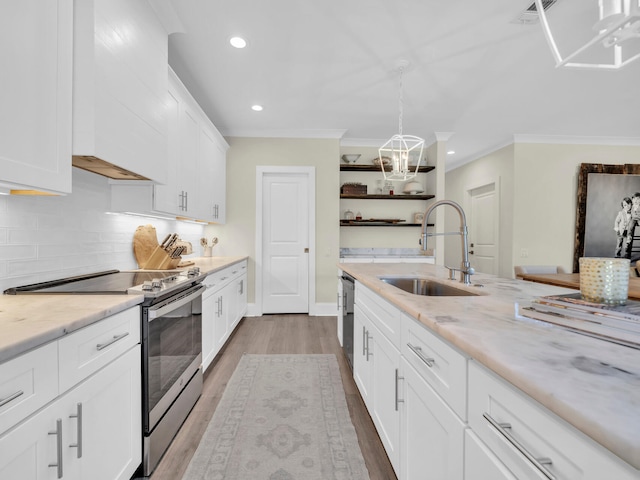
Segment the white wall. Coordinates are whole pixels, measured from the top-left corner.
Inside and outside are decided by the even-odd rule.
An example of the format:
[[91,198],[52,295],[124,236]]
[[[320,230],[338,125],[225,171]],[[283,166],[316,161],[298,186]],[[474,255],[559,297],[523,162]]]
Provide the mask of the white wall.
[[[446,185],[447,199],[454,200],[466,209],[466,193],[472,189],[495,182],[499,187],[498,193],[500,214],[499,219],[499,260],[498,268],[500,276],[509,278],[513,269],[512,264],[512,246],[514,187],[514,170],[513,163],[514,149],[512,144],[482,158],[446,173]],[[455,266],[460,264],[460,237],[446,237],[445,254],[445,264]],[[459,219],[453,210],[449,210],[446,217],[446,231],[459,231]]]
[[138,226],[150,224],[155,227],[160,240],[169,232],[178,232],[183,240],[193,242],[195,255],[200,255],[199,240],[203,231],[203,226],[189,223],[130,216],[108,214],[110,201],[108,178],[74,168],[73,175],[72,193],[66,196],[0,196],[0,291],[16,286],[76,275],[112,269],[124,270],[137,268],[132,246],[134,232]]

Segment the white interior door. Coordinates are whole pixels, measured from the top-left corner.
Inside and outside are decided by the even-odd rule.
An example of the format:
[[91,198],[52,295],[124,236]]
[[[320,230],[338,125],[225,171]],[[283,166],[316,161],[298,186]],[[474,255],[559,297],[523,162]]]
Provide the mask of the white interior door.
[[499,274],[498,242],[499,236],[499,215],[496,183],[492,183],[468,190],[469,196],[468,222],[469,232],[469,259],[476,272],[490,274]]
[[309,187],[310,179],[308,173],[266,172],[262,178],[262,313],[309,313]]

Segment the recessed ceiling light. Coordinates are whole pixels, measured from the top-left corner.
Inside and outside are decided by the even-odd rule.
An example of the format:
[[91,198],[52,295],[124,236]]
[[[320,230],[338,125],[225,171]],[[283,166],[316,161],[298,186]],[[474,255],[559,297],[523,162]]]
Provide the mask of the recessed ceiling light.
[[256,105],[251,106],[252,110],[257,111],[261,111],[263,110],[263,106],[259,105],[256,104]]
[[246,40],[240,37],[232,37],[229,41],[232,46],[239,49],[245,48],[247,44]]
[[449,155],[452,155],[456,153],[454,152],[456,151],[451,150],[447,151],[448,156]]

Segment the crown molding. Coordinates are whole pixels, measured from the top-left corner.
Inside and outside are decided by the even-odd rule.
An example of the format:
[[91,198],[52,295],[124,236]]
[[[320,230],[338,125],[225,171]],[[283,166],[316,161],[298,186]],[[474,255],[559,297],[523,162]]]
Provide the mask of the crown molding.
[[307,129],[294,130],[278,129],[234,129],[226,130],[220,129],[221,133],[226,137],[242,137],[265,138],[289,138],[312,139],[341,139],[347,130],[337,129]]
[[640,146],[640,137],[623,137],[601,136],[575,136],[553,135],[513,134],[513,143],[529,143],[552,144],[566,144],[589,145],[629,146]]

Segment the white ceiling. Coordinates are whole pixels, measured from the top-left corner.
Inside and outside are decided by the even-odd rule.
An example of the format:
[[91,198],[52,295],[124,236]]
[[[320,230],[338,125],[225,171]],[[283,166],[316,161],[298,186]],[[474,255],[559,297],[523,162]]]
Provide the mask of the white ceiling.
[[[640,61],[616,71],[557,69],[539,24],[525,25],[511,23],[534,0],[246,0],[171,0],[186,31],[170,35],[169,62],[223,135],[276,136],[303,136],[342,135],[343,144],[367,139],[376,146],[398,131],[399,59],[411,62],[403,77],[404,114],[403,133],[432,139],[434,132],[454,132],[448,145],[457,152],[449,159],[449,167],[470,161],[513,141],[514,135],[540,136],[595,137],[587,141],[640,145]],[[230,46],[228,40],[236,34],[245,37],[249,45],[241,51]],[[259,113],[249,109],[256,102],[265,108]]]

